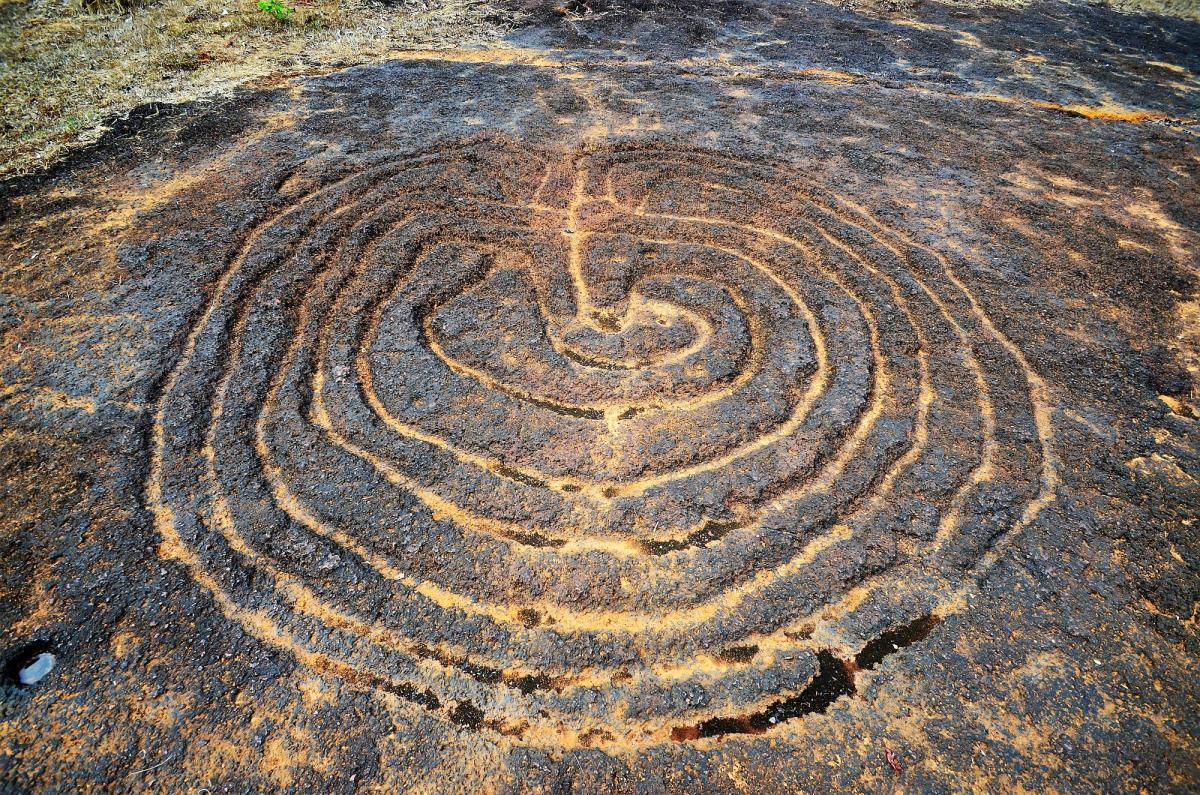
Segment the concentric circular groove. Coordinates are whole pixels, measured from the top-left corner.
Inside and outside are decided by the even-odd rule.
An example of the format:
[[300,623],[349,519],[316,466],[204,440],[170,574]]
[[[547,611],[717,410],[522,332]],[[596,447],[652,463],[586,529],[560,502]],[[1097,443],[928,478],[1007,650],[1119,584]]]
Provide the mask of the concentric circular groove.
[[183,561],[233,620],[309,664],[455,716],[482,714],[479,725],[536,744],[659,741],[676,725],[761,710],[802,690],[820,669],[812,626],[854,648],[855,617],[865,604],[936,606],[996,556],[997,545],[1053,499],[1056,482],[1046,386],[992,322],[943,256],[880,224],[859,206],[802,184],[793,172],[705,151],[635,146],[579,152],[538,152],[494,136],[416,154],[390,156],[301,198],[252,231],[221,277],[163,390],[147,493],[169,554]]

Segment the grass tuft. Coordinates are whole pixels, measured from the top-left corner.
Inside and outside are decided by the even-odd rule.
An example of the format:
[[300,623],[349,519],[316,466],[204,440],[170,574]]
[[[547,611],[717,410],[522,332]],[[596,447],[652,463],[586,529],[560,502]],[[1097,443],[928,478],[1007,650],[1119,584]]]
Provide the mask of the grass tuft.
[[514,21],[512,15],[496,11],[481,0],[430,0],[384,5],[366,0],[273,0],[280,6],[293,9],[281,24],[277,14],[260,10],[255,0],[0,0],[0,178],[28,173],[45,167],[71,149],[95,141],[104,133],[104,122],[150,101],[179,102],[226,93],[245,82],[274,75],[378,61],[399,50],[497,46]]

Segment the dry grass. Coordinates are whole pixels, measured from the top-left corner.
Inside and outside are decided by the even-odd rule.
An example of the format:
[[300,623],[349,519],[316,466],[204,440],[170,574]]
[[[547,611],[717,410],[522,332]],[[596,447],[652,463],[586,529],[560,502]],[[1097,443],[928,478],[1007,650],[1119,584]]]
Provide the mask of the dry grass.
[[495,46],[514,20],[488,7],[483,0],[427,0],[388,7],[361,0],[289,0],[296,11],[287,22],[278,22],[257,8],[254,0],[154,0],[145,6],[128,8],[111,4],[117,0],[0,0],[0,177],[26,173],[45,166],[70,148],[91,142],[102,134],[104,121],[149,101],[177,102],[228,91],[250,79],[291,72],[369,62],[404,49]]
[[[148,101],[178,102],[226,92],[254,78],[376,61],[402,50],[498,46],[515,21],[511,13],[495,11],[485,0],[401,0],[387,7],[372,0],[288,0],[297,10],[287,22],[278,22],[257,8],[255,0],[0,0],[0,179],[41,169],[71,148],[93,141],[104,132],[104,122]],[[1188,19],[1200,19],[1198,0],[1106,0],[1118,10],[1172,14]],[[916,0],[829,0],[863,13],[902,12]],[[1033,0],[950,0],[970,6],[995,5],[1023,6]]]

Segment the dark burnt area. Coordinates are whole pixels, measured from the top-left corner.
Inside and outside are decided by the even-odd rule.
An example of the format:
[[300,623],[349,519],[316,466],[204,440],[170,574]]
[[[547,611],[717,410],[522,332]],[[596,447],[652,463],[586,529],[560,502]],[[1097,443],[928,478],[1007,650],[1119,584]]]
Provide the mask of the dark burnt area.
[[587,356],[581,353],[565,347],[561,352],[567,358],[582,366],[613,371],[627,370],[632,368],[618,364],[608,362],[592,357]]
[[526,674],[510,673],[496,667],[474,663],[465,658],[458,658],[446,653],[424,646],[418,646],[414,651],[418,656],[436,661],[446,666],[461,671],[482,684],[493,685],[497,684],[509,687],[527,695],[537,691],[559,690],[567,684],[564,680],[542,672]]
[[722,539],[731,531],[747,526],[750,522],[744,521],[720,521],[708,520],[696,531],[682,538],[676,539],[654,540],[642,540],[639,545],[646,553],[654,555],[662,555],[672,552],[697,547],[702,547]]
[[521,397],[525,401],[562,415],[579,419],[603,420],[605,416],[603,410],[571,406],[567,406],[551,401],[525,396]]
[[1191,375],[1188,371],[1186,365],[1175,351],[1163,344],[1155,344],[1145,353],[1146,363],[1149,373],[1150,387],[1160,394],[1178,397],[1190,394],[1193,387]]
[[926,638],[942,619],[932,614],[920,618],[906,625],[888,631],[868,643],[855,657],[854,664],[859,671],[872,669],[888,656]]
[[484,715],[481,709],[469,702],[461,702],[450,712],[450,718],[454,723],[472,729],[478,729],[483,722]]
[[806,640],[810,638],[815,630],[815,627],[811,625],[805,625],[794,631],[786,631],[782,634],[787,638],[794,641],[799,640]]
[[327,666],[317,665],[316,669],[331,676],[336,676],[363,690],[377,690],[385,692],[432,712],[439,712],[442,708],[441,700],[429,689],[422,690],[408,683],[398,683],[356,670],[349,670],[341,666]]
[[539,479],[526,475],[511,467],[501,465],[496,468],[496,473],[511,480],[535,487],[545,487],[545,483]]
[[580,735],[580,743],[585,747],[591,747],[611,742],[616,739],[613,734],[603,729],[591,729]]
[[[1200,23],[1146,13],[1126,13],[1099,4],[1036,2],[1021,8],[989,7],[987,13],[939,2],[774,3],[751,0],[704,0],[686,3],[651,0],[590,0],[570,5],[551,0],[507,0],[501,5],[523,15],[523,26],[511,37],[520,44],[567,48],[592,57],[608,51],[654,60],[704,58],[713,48],[757,45],[748,63],[777,65],[780,74],[806,67],[848,69],[854,76],[888,85],[922,85],[934,91],[957,92],[998,88],[1046,101],[1074,100],[1094,104],[1107,93],[1120,103],[1152,108],[1174,116],[1196,114],[1188,95],[1163,85],[1168,75],[1148,60],[1183,66],[1194,72],[1200,47]],[[1019,61],[1024,54],[1038,55],[1069,68],[1073,78],[1053,92],[1043,80],[1022,71]],[[771,31],[788,30],[786,40],[762,41]],[[925,24],[921,29],[905,24],[914,20]]]
[[539,611],[529,608],[524,608],[518,611],[518,618],[525,627],[532,628],[537,626],[542,622],[542,617]]
[[[283,90],[243,91],[226,100],[182,103],[149,102],[107,119],[103,124],[107,129],[96,142],[71,152],[48,169],[0,181],[0,222],[5,222],[16,214],[23,199],[46,187],[80,180],[84,171],[115,172],[132,167],[149,156],[175,159],[183,166],[230,139],[241,135],[256,124],[273,103],[284,96]],[[44,207],[39,211],[48,213],[68,208],[58,199],[59,207]]]
[[530,533],[514,531],[504,535],[511,540],[526,546],[540,548],[560,548],[566,544],[565,540],[561,539],[552,538],[540,533],[528,532]]
[[525,675],[509,679],[505,682],[522,693],[527,695],[540,690],[560,689],[561,685],[556,679],[545,673]]
[[758,651],[758,645],[743,645],[726,648],[718,654],[717,659],[723,662],[733,664],[741,664],[748,663],[753,660]]
[[826,649],[818,652],[819,669],[817,674],[805,689],[795,697],[775,702],[761,712],[733,717],[716,717],[692,726],[677,727],[672,729],[671,738],[676,741],[687,741],[733,734],[764,734],[773,726],[785,721],[808,714],[825,712],[838,698],[855,693],[854,676],[847,663]]
[[[884,633],[867,643],[851,661],[844,660],[826,648],[817,652],[818,673],[797,696],[776,701],[760,712],[728,717],[715,717],[693,725],[673,727],[670,739],[679,742],[736,734],[762,735],[773,726],[811,714],[823,714],[842,697],[856,694],[856,673],[874,668],[887,657],[926,638],[941,621],[940,617],[930,614]],[[565,683],[546,674],[509,675],[497,668],[475,664],[423,647],[416,650],[419,655],[457,668],[483,684],[504,684],[525,695],[544,690],[560,690]],[[480,708],[469,702],[460,702],[448,714],[452,722],[475,731],[486,725],[502,733],[520,736],[516,728],[492,726]],[[432,711],[440,710],[442,705],[435,695],[408,685],[374,680],[375,686]],[[726,648],[717,658],[732,665],[749,663],[759,650],[754,644]],[[49,646],[33,644],[15,656],[5,669],[5,677],[15,682],[17,671]],[[587,737],[591,743],[613,739],[597,735]]]
[[[385,692],[428,711],[445,715],[452,723],[474,731],[487,729],[506,736],[520,737],[527,727],[523,725],[512,725],[493,719],[487,719],[482,709],[468,701],[459,702],[446,714],[442,701],[431,691],[405,683],[393,682],[367,673],[345,669],[340,666],[317,666],[323,673],[341,678],[361,690]],[[544,673],[521,675],[510,675],[497,668],[470,663],[424,647],[413,650],[417,656],[435,660],[458,669],[482,684],[496,684],[508,686],[526,696],[541,690],[560,689],[564,683]],[[17,672],[42,651],[51,650],[48,644],[26,646],[4,669],[5,684],[11,676],[12,683],[17,683]]]
[[[734,734],[760,735],[781,723],[811,714],[823,714],[840,698],[856,694],[856,676],[859,671],[873,668],[886,657],[926,638],[941,619],[932,613],[903,626],[886,632],[866,644],[852,661],[841,659],[828,649],[817,652],[819,668],[816,675],[798,695],[775,702],[760,712],[730,717],[716,717],[693,725],[674,727],[671,732],[671,739],[681,742]],[[754,649],[758,647],[739,647],[725,650],[722,655]]]

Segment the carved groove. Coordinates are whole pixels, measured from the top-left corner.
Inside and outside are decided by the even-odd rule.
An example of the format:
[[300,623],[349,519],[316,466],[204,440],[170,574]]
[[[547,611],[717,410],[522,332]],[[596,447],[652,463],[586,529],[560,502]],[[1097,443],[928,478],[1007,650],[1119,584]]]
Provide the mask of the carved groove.
[[169,556],[182,560],[232,620],[310,665],[421,705],[459,725],[537,745],[645,743],[765,731],[814,710],[798,694],[810,683],[836,679],[827,638],[853,634],[862,605],[932,610],[958,593],[1053,496],[1057,482],[1045,386],[1014,344],[998,331],[945,257],[880,224],[861,207],[809,185],[789,169],[697,150],[633,146],[582,152],[541,151],[493,136],[384,161],[306,195],[252,231],[224,273],[162,391],[147,495]]

